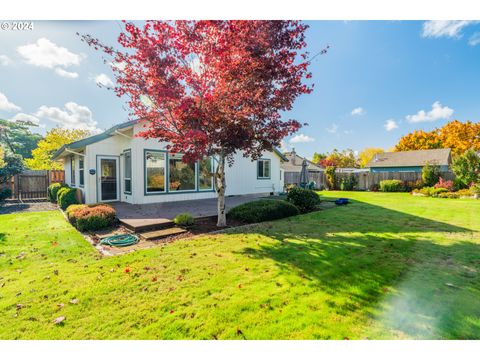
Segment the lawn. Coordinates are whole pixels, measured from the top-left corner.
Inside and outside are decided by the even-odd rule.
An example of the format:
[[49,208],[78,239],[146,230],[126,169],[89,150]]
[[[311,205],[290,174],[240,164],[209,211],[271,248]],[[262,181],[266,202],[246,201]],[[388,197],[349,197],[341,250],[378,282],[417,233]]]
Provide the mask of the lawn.
[[[353,204],[232,231],[228,234],[206,236],[120,256],[103,258],[56,211],[0,215],[0,339],[317,339],[480,338],[480,201],[465,199],[442,199],[415,197],[409,195],[359,192],[339,193],[328,192],[321,195],[331,197],[345,196],[354,199]],[[67,317],[59,326],[52,322],[61,315]]]

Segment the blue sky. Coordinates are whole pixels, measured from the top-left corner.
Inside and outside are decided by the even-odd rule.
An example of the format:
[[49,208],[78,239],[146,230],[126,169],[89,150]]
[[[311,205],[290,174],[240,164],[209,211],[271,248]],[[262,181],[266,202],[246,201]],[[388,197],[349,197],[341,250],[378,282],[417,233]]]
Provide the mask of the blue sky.
[[[367,21],[307,21],[310,26],[307,35],[308,50],[314,55],[327,45],[331,46],[327,55],[316,57],[311,66],[315,88],[312,94],[303,96],[297,100],[293,110],[284,116],[308,123],[296,136],[285,140],[285,148],[290,149],[293,145],[299,153],[309,156],[315,151],[320,152],[349,148],[357,151],[367,147],[391,148],[401,136],[415,129],[429,130],[453,119],[478,121],[480,110],[480,24],[475,22]],[[91,49],[76,36],[76,32],[92,34],[114,45],[119,31],[119,23],[114,21],[55,22],[35,21],[33,31],[0,31],[0,119],[30,119],[39,123],[38,132],[42,133],[55,126],[88,129],[98,131],[127,120],[127,113],[122,100],[116,97],[112,91],[97,86],[97,82],[108,83],[113,77],[109,66],[103,63],[100,53]]]

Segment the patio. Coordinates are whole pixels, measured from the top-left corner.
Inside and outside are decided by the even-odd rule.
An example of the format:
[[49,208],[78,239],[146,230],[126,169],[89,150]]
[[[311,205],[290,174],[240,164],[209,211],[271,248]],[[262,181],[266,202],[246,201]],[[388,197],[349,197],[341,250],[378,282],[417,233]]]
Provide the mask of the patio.
[[[195,218],[203,218],[217,215],[217,198],[212,198],[208,199],[194,200],[171,202],[144,204],[132,204],[120,202],[110,204],[116,209],[117,216],[121,223],[132,229],[138,230],[146,228],[157,227],[166,227],[172,224],[172,220],[177,214],[188,212]],[[243,195],[226,197],[226,211],[236,206],[266,196],[263,194],[251,194],[249,195]]]

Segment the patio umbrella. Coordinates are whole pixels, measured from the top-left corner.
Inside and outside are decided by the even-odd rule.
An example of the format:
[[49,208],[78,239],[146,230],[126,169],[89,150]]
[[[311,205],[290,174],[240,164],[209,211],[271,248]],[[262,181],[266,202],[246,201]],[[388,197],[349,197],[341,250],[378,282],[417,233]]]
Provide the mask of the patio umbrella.
[[302,163],[302,166],[300,174],[300,187],[305,188],[308,182],[308,175],[307,162],[305,158]]

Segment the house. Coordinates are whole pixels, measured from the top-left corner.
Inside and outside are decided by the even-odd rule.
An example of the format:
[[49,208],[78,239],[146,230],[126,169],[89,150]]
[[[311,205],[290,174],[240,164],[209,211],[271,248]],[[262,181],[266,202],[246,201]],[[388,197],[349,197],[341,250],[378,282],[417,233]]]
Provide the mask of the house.
[[301,173],[303,160],[307,160],[307,168],[309,172],[314,173],[318,173],[324,171],[324,170],[321,166],[314,163],[309,160],[304,158],[300,156],[295,152],[295,148],[293,148],[291,152],[284,153],[284,155],[288,161],[282,163],[281,165],[282,169],[286,172],[296,172]]
[[424,165],[428,163],[432,165],[439,165],[441,171],[449,171],[449,167],[451,163],[451,150],[447,148],[443,149],[418,150],[410,151],[389,152],[378,154],[365,166],[372,172],[421,172]]
[[[119,201],[134,204],[142,204],[211,198],[216,197],[213,174],[215,165],[215,158],[207,157],[193,164],[182,163],[182,154],[169,153],[166,149],[167,144],[153,139],[145,139],[136,135],[144,129],[144,122],[136,120],[117,125],[102,133],[63,146],[54,154],[53,159],[64,162],[65,184],[82,190],[85,203]],[[226,196],[233,195],[271,193],[282,191],[284,186],[282,162],[288,160],[276,149],[271,152],[265,152],[261,158],[255,161],[240,154],[235,154],[233,167],[226,167]]]

